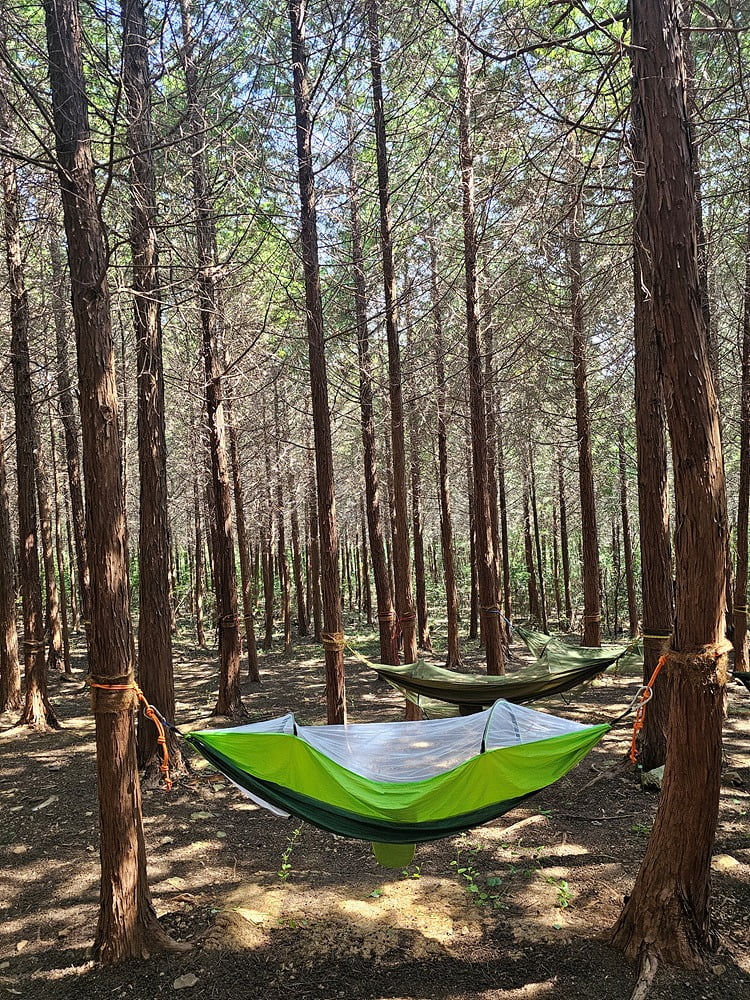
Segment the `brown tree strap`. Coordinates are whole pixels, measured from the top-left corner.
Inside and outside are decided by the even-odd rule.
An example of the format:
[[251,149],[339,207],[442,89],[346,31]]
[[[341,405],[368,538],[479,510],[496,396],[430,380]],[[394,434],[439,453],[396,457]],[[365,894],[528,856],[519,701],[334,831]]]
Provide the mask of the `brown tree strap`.
[[321,633],[321,641],[325,651],[341,652],[346,647],[344,632],[336,632],[334,633]]

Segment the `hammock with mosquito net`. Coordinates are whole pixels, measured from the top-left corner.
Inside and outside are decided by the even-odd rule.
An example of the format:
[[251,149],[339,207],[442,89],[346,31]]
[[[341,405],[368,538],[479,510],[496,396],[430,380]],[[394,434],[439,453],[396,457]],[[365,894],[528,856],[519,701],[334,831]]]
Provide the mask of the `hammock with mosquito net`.
[[[456,710],[465,713],[480,711],[499,699],[520,704],[563,693],[591,680],[626,657],[632,657],[635,664],[638,654],[634,647],[614,646],[604,648],[572,647],[553,639],[549,636],[524,630],[530,650],[538,657],[535,662],[512,673],[499,676],[464,674],[422,661],[401,665],[369,664],[380,676],[430,716],[450,714]],[[564,656],[559,654],[557,645],[565,647]]]
[[582,759],[610,729],[610,724],[585,725],[499,700],[484,712],[462,717],[424,721],[317,726],[298,726],[293,715],[228,729],[193,731],[184,736],[190,744],[252,800],[279,816],[293,815],[334,834],[371,841],[378,862],[394,868],[409,863],[417,843],[448,837],[494,819],[562,777]]

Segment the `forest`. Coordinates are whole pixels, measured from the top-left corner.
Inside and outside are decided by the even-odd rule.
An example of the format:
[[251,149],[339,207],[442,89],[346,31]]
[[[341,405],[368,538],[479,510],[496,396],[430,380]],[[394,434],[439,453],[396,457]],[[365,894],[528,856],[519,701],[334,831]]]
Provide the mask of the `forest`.
[[[224,998],[244,987],[262,996],[506,998],[579,996],[585,988],[613,998],[739,997],[750,987],[750,673],[747,629],[750,486],[750,8],[726,3],[452,0],[311,2],[0,0],[0,147],[5,256],[0,307],[0,853],[0,989],[34,999],[171,994]],[[515,726],[552,726],[553,737],[530,736],[502,794],[479,778],[511,745],[491,742],[498,697]],[[365,806],[366,780],[381,804],[444,782],[442,813]],[[343,758],[315,749],[312,764],[273,763],[284,740],[327,748],[346,725]],[[403,739],[413,763],[435,735],[436,772],[387,778]],[[246,772],[229,751],[235,727],[247,725],[262,747],[260,770]],[[474,726],[482,739],[453,786],[450,740]],[[242,799],[236,787],[294,815],[293,828]],[[388,724],[382,773],[376,775],[373,722]],[[567,741],[569,763],[551,761],[553,741]],[[416,842],[388,871],[375,861]]]

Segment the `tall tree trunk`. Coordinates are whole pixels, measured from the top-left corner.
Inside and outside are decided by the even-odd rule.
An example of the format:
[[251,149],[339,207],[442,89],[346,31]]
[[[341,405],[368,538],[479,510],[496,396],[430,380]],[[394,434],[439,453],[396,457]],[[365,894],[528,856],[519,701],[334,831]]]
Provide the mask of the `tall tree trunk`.
[[672,681],[672,700],[667,736],[667,757],[659,807],[643,861],[632,892],[613,931],[613,942],[633,958],[650,953],[675,964],[697,967],[711,943],[710,869],[719,805],[723,707],[727,669],[724,627],[727,515],[717,402],[709,362],[697,262],[696,205],[685,88],[679,5],[671,0],[633,0],[632,66],[648,152],[644,171],[643,202],[645,248],[651,259],[651,291],[656,331],[659,339],[674,472],[677,530],[675,534],[676,580],[674,633],[665,668]]
[[623,548],[629,621],[629,628],[631,637],[638,636],[638,619],[635,586],[635,579],[628,503],[624,427],[621,422],[618,428],[618,457]]
[[361,554],[362,600],[362,606],[366,622],[369,626],[373,624],[372,605],[372,595],[370,581],[369,551],[367,541],[367,526],[365,504],[363,500],[362,510],[361,527]]
[[563,583],[566,623],[567,627],[571,626],[573,613],[572,608],[570,564],[569,543],[567,527],[567,507],[562,452],[558,450],[558,488],[560,527],[560,544],[563,573]]
[[203,598],[205,553],[203,536],[200,497],[197,468],[194,472],[193,485],[193,505],[195,548],[195,584],[194,582],[196,636],[199,647],[204,648],[206,644],[203,615]]
[[436,375],[436,396],[438,451],[438,487],[440,506],[441,547],[446,601],[447,636],[446,667],[452,669],[460,666],[462,661],[459,644],[458,623],[458,596],[456,580],[448,458],[448,426],[446,396],[445,351],[442,316],[438,285],[436,241],[434,237],[430,241],[430,262],[432,310]]
[[86,628],[90,620],[89,603],[89,581],[85,529],[85,512],[80,468],[77,419],[68,365],[67,330],[65,304],[65,282],[60,256],[59,240],[55,237],[50,240],[50,257],[52,265],[53,288],[52,293],[52,309],[55,328],[57,361],[57,380],[59,409],[63,426],[77,571],[81,602],[81,611]]
[[15,546],[12,533],[7,485],[5,451],[5,433],[4,420],[0,414],[0,712],[19,709],[23,703],[16,617],[16,583]]
[[[648,683],[671,635],[674,615],[672,549],[670,525],[666,415],[659,339],[653,309],[650,245],[645,206],[645,165],[647,154],[641,105],[634,87],[631,115],[631,136],[633,161],[634,311],[635,404],[641,573],[642,623],[644,654],[643,683]],[[664,764],[666,757],[666,737],[671,697],[669,677],[662,671],[658,687],[648,708],[640,736],[638,759],[643,771],[649,771]]]
[[534,563],[532,529],[530,505],[530,485],[528,463],[525,461],[523,468],[523,486],[522,499],[523,519],[524,551],[527,575],[527,582],[529,605],[529,616],[535,622],[541,624],[542,618],[537,581],[536,569]]
[[[20,219],[20,203],[14,162],[8,157],[2,157],[4,226],[9,294],[16,437],[16,473],[17,477],[20,561],[19,573],[24,625],[23,643],[26,691],[21,723],[40,729],[58,725],[47,695],[44,631],[35,494],[35,445],[37,437],[29,354],[29,305],[25,284]],[[0,141],[6,149],[10,144],[10,110],[8,104],[8,83],[5,59],[7,53],[3,52],[0,62]],[[0,7],[0,45],[4,50],[6,38],[5,10]]]
[[260,682],[254,616],[254,582],[251,562],[250,545],[245,518],[244,495],[237,429],[233,416],[230,396],[227,393],[226,404],[234,498],[235,515],[237,527],[237,541],[239,552],[244,629],[246,641],[249,679],[254,682]]
[[289,654],[292,645],[291,626],[291,601],[289,563],[286,543],[285,520],[285,505],[283,485],[284,477],[282,469],[282,458],[280,448],[280,441],[282,434],[279,410],[278,392],[275,385],[274,390],[274,431],[276,502],[275,508],[276,516],[277,561],[280,590],[280,597],[284,638],[284,653]]
[[301,637],[308,635],[309,630],[302,566],[302,555],[301,551],[299,517],[297,499],[296,479],[290,468],[287,479],[287,493],[290,499],[290,518],[292,553],[292,564],[297,611],[297,635]]
[[560,564],[559,545],[557,504],[553,502],[552,527],[553,567],[553,583],[555,599],[556,612],[556,616],[558,627],[562,619],[562,605],[560,585]]
[[[59,591],[59,599],[60,615],[63,649],[63,671],[66,678],[72,677],[69,630],[65,584],[65,561],[61,525],[64,514],[64,506],[61,493],[57,463],[56,442],[51,407],[48,412],[49,421],[50,445],[54,505],[54,541],[57,576],[60,582]],[[70,571],[72,576],[73,568],[71,564]]]
[[746,222],[745,267],[744,280],[741,353],[742,373],[740,403],[740,460],[737,515],[734,626],[735,671],[748,671],[748,526],[750,503],[750,211],[749,207]]
[[[466,323],[468,356],[475,527],[475,546],[482,633],[485,648],[488,674],[498,675],[506,672],[492,531],[491,504],[487,465],[488,445],[478,307],[477,247],[473,155],[470,119],[471,111],[469,52],[466,35],[460,30],[455,38],[459,85],[459,152],[461,181],[466,301]],[[457,11],[457,24],[462,25],[463,3],[459,0]]]
[[321,641],[323,618],[322,600],[320,582],[320,549],[318,508],[316,498],[317,487],[314,461],[311,460],[310,466],[308,492],[310,500],[309,507],[310,555],[308,574],[311,592],[311,598],[309,603],[312,608],[313,636],[317,642]]
[[41,414],[34,420],[35,445],[33,450],[34,458],[37,505],[41,542],[42,561],[44,569],[45,599],[45,617],[47,640],[47,669],[63,673],[65,669],[62,629],[56,574],[53,537],[52,508],[45,450],[43,446],[39,422]]
[[[584,317],[581,249],[578,228],[580,206],[577,188],[571,184],[571,200],[567,244],[567,264],[570,287],[572,331],[573,377],[575,393],[576,420],[583,557],[582,565],[584,600],[582,646],[597,647],[601,645],[600,569],[591,441],[591,429],[588,393],[587,358],[587,340]],[[573,169],[577,175],[578,168],[576,163]],[[577,155],[574,147],[572,155]]]
[[[106,270],[106,254],[95,185],[82,63],[80,22],[75,0],[45,0],[45,12],[56,147],[71,276],[72,303],[76,330],[85,476],[87,484],[86,524],[91,576],[91,625],[89,643],[89,671],[94,684],[128,685],[134,677],[129,621],[129,592],[126,572],[124,510],[114,351]],[[97,772],[99,794],[101,875],[99,919],[94,946],[94,955],[106,962],[142,957],[160,947],[178,947],[159,927],[148,890],[140,788],[137,768],[132,691],[91,690],[96,726]]]
[[367,9],[380,214],[380,237],[384,287],[390,408],[393,482],[393,545],[392,556],[397,622],[403,637],[403,656],[406,664],[417,660],[417,646],[415,626],[416,615],[412,593],[406,486],[406,458],[396,281],[393,250],[389,173],[380,45],[378,0],[367,0]]
[[303,0],[289,0],[299,186],[300,193],[302,258],[305,281],[305,295],[316,466],[324,631],[321,637],[325,651],[326,675],[327,719],[329,723],[344,723],[346,719],[342,618],[338,564],[338,547],[332,443],[325,356],[314,177],[311,140],[312,122],[305,45]]
[[530,498],[538,576],[538,584],[540,620],[543,631],[548,632],[548,627],[544,574],[544,561],[539,524],[536,488],[536,481],[532,447],[529,441],[528,449]]
[[214,508],[214,580],[217,603],[216,614],[219,637],[220,672],[218,697],[213,714],[234,717],[246,714],[242,701],[240,685],[240,640],[231,495],[227,457],[225,421],[219,361],[219,344],[220,298],[216,280],[216,239],[214,214],[205,161],[206,138],[204,117],[199,104],[199,83],[196,48],[188,0],[180,0],[183,42],[182,53],[187,102],[186,115],[190,131],[191,167],[196,229],[197,271],[202,352],[205,374],[205,400],[208,423]]
[[274,608],[274,562],[273,555],[275,531],[275,523],[272,489],[272,472],[268,428],[264,407],[263,428],[265,474],[266,527],[262,532],[262,555],[264,598],[264,631],[263,650],[267,652],[271,649],[273,638]]
[[505,453],[504,444],[503,421],[501,414],[497,410],[496,419],[497,482],[498,505],[500,518],[500,532],[503,594],[504,613],[508,621],[512,620],[513,607],[512,602],[510,570],[509,537],[505,472]]
[[[139,682],[147,699],[170,721],[176,716],[172,656],[172,592],[170,586],[170,535],[169,531],[163,358],[162,353],[161,300],[157,237],[156,184],[154,166],[147,22],[143,0],[120,0],[123,35],[123,73],[131,157],[129,179],[131,203],[130,241],[133,263],[133,319],[137,356],[137,420],[140,491],[139,533],[139,613],[138,630]],[[156,727],[143,717],[137,733],[138,761],[151,781],[158,778],[161,756]],[[172,767],[182,771],[182,752],[175,733],[166,734]]]

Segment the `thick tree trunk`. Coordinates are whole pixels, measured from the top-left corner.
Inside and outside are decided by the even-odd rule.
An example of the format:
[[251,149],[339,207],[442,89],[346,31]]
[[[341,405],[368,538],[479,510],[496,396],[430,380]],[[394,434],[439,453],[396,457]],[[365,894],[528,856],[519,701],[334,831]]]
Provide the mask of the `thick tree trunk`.
[[600,569],[591,441],[591,429],[588,393],[587,358],[587,339],[584,322],[581,250],[578,229],[578,220],[580,209],[577,189],[572,189],[570,215],[567,245],[567,263],[570,286],[572,330],[573,377],[575,393],[576,420],[583,557],[582,565],[584,600],[582,646],[599,647],[601,643]]
[[397,623],[403,638],[403,657],[405,663],[415,662],[418,657],[415,624],[416,614],[412,592],[406,485],[405,421],[403,404],[400,348],[390,200],[390,188],[380,46],[378,0],[367,0],[368,25],[380,214],[380,236],[384,287],[388,364],[393,482],[393,542],[392,557]]
[[240,682],[240,638],[235,568],[234,537],[222,386],[219,364],[219,324],[221,320],[220,297],[216,279],[216,233],[211,193],[209,189],[205,159],[206,140],[204,116],[199,105],[199,82],[195,51],[196,42],[191,22],[188,0],[180,0],[183,42],[182,53],[187,102],[186,116],[190,130],[192,181],[196,226],[197,280],[201,329],[201,348],[205,374],[205,399],[208,424],[214,511],[214,577],[220,662],[218,695],[213,714],[234,717],[246,714],[241,695]]
[[741,355],[742,361],[742,374],[740,404],[740,461],[737,511],[735,588],[734,611],[734,627],[735,671],[748,671],[748,630],[747,626],[748,606],[748,525],[750,505],[750,212],[749,208],[746,225],[745,265],[744,282]]
[[[120,0],[123,35],[123,75],[128,121],[128,139],[132,158],[130,165],[131,226],[130,239],[133,263],[133,320],[137,354],[137,421],[140,488],[139,533],[139,617],[138,626],[139,682],[147,699],[170,721],[176,716],[172,656],[172,592],[170,586],[170,535],[169,531],[163,362],[162,353],[161,300],[157,237],[156,182],[154,168],[147,24],[143,0]],[[156,727],[143,717],[138,725],[138,762],[152,782],[158,778],[161,755]],[[177,772],[183,769],[181,747],[175,734],[166,735],[171,762]]]
[[[641,572],[642,624],[644,655],[643,683],[648,683],[671,636],[673,624],[673,578],[665,404],[659,342],[653,310],[650,244],[644,201],[644,175],[646,155],[641,104],[634,90],[631,117],[631,138],[633,150],[634,254],[635,417],[638,473],[638,490]],[[665,764],[666,738],[670,702],[669,677],[662,673],[659,684],[647,711],[640,737],[638,761],[645,772]]]
[[[126,569],[124,511],[114,353],[104,241],[94,180],[82,62],[80,21],[74,0],[46,0],[45,9],[56,145],[70,266],[73,309],[76,329],[85,475],[87,483],[86,523],[91,575],[91,622],[89,646],[89,671],[94,684],[129,684],[134,677],[129,622],[129,595]],[[156,948],[176,946],[159,927],[148,891],[140,789],[137,769],[132,692],[92,689],[96,725],[97,771],[100,808],[101,885],[99,918],[94,948],[97,957],[108,962],[144,957]]]
[[674,471],[676,519],[675,548],[676,563],[675,626],[665,668],[673,684],[667,739],[667,755],[660,802],[647,850],[632,893],[613,932],[613,942],[632,957],[651,953],[681,965],[698,966],[711,943],[710,872],[720,793],[721,734],[727,666],[724,627],[727,516],[717,401],[709,364],[697,261],[696,209],[681,39],[680,6],[672,1],[633,0],[632,66],[643,122],[646,151],[643,194],[645,248],[651,259],[650,289],[661,356]]
[[346,713],[343,646],[344,641],[338,566],[338,546],[332,442],[325,356],[314,177],[312,157],[310,98],[305,48],[304,7],[301,0],[289,0],[299,186],[300,195],[302,259],[304,274],[313,423],[314,427],[324,631],[321,637],[325,651],[326,677],[327,719],[329,723],[346,723]]
[[[459,85],[459,154],[461,182],[466,302],[466,320],[473,479],[474,489],[475,545],[482,637],[485,648],[488,674],[496,675],[505,673],[505,660],[492,530],[491,505],[487,463],[488,447],[485,392],[484,392],[478,308],[477,247],[473,156],[471,130],[471,106],[469,52],[466,34],[457,32],[456,51]],[[463,5],[460,1],[457,8],[457,22],[462,23]]]
[[23,703],[16,617],[16,583],[15,546],[12,533],[7,485],[5,451],[5,424],[0,415],[0,712],[19,709]]

